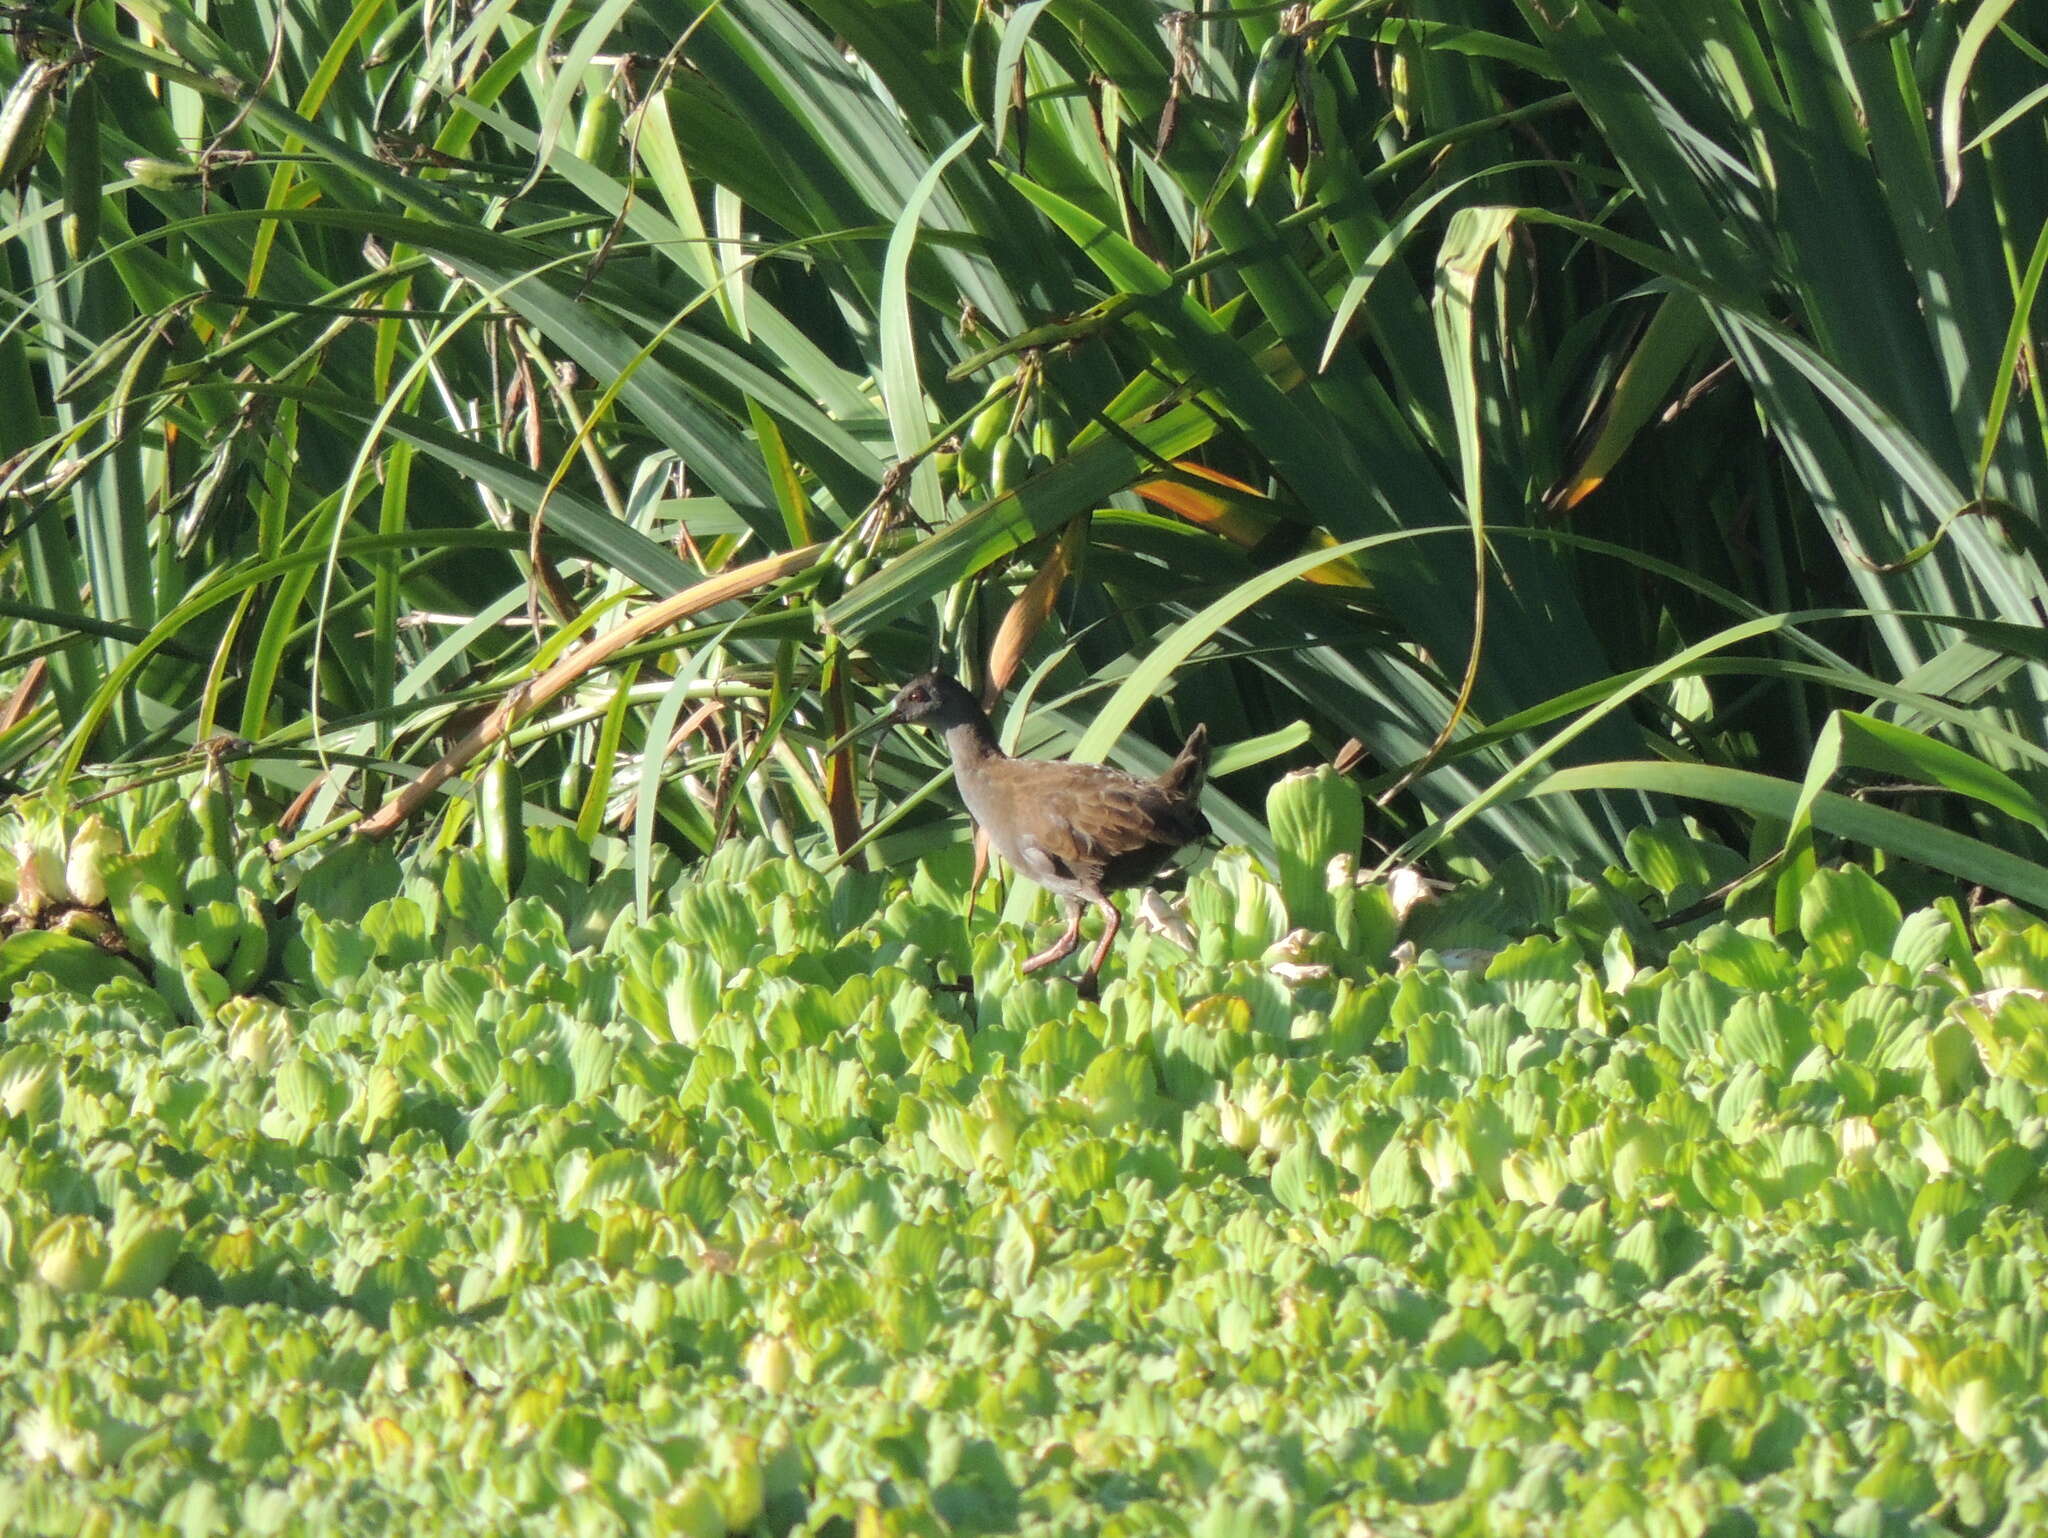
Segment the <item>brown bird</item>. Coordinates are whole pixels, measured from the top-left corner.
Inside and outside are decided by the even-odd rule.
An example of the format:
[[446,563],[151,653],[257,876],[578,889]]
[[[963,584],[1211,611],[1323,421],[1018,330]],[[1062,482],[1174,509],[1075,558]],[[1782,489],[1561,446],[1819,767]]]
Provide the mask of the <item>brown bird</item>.
[[1066,930],[1051,947],[1023,962],[1024,972],[1036,971],[1068,956],[1077,947],[1085,903],[1103,909],[1106,927],[1083,976],[1092,986],[1120,927],[1120,914],[1109,894],[1151,878],[1180,847],[1209,835],[1210,827],[1198,806],[1210,754],[1206,725],[1195,725],[1176,759],[1159,778],[1147,781],[1099,764],[1013,758],[1002,750],[985,712],[975,698],[950,674],[933,670],[910,681],[896,694],[887,722],[922,724],[944,735],[960,794],[972,818],[1011,866],[1061,899],[1069,916]]

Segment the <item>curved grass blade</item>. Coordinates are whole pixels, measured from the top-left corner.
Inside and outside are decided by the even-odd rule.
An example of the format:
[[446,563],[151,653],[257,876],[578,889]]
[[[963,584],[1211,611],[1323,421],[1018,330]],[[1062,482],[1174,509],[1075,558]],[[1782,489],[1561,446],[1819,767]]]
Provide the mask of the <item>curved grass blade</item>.
[[[1991,845],[1904,814],[1830,792],[1822,792],[1812,803],[1813,825],[1821,830],[2014,897],[2038,908],[2048,908],[2048,868]],[[1644,761],[1580,765],[1561,769],[1517,791],[1522,796],[1545,796],[1603,790],[1635,790],[1714,803],[1766,818],[1790,821],[1800,797],[1800,787],[1788,780],[1744,770]]]
[[[920,381],[908,286],[908,265],[924,212],[946,169],[982,134],[978,124],[958,136],[934,161],[916,186],[896,222],[885,253],[881,299],[881,385],[899,463],[921,455],[930,440],[932,426],[927,398]],[[910,479],[910,502],[924,523],[935,526],[944,521],[943,496],[936,470],[927,459],[918,458]]]

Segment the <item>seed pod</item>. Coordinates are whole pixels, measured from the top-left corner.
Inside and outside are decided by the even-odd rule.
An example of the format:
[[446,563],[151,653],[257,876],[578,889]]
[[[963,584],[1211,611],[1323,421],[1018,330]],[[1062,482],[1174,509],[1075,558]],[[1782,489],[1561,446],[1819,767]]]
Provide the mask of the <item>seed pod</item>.
[[162,379],[170,357],[170,348],[167,334],[173,323],[172,316],[165,314],[150,320],[138,336],[122,364],[110,398],[107,422],[108,441],[120,441],[138,429],[148,412],[155,392]]
[[523,798],[518,774],[509,752],[498,753],[481,776],[478,833],[487,868],[507,897],[514,895],[525,873],[526,845],[523,827]]
[[849,557],[844,567],[840,588],[842,592],[850,590],[866,578],[873,566],[872,552],[864,547],[853,547],[847,552]]
[[1287,122],[1285,116],[1274,120],[1266,128],[1247,158],[1243,175],[1245,199],[1248,204],[1254,202],[1274,170],[1284,161],[1287,142]]
[[136,157],[124,161],[124,167],[133,178],[146,189],[157,191],[171,191],[198,185],[204,180],[204,172],[195,166],[147,157]]
[[27,181],[42,153],[45,135],[55,107],[54,96],[64,74],[64,66],[39,58],[28,63],[0,105],[0,187],[18,188]]
[[100,116],[99,93],[94,74],[88,69],[70,87],[67,103],[64,161],[64,197],[61,233],[66,252],[74,262],[82,260],[96,249],[101,221],[102,189],[100,166]]
[[1020,434],[1012,433],[1000,442],[995,450],[988,483],[991,491],[998,495],[1010,490],[1025,479],[1028,473],[1028,457],[1024,439]]
[[[1414,103],[1412,85],[1414,73],[1413,46],[1405,43],[1395,45],[1388,75],[1388,92],[1392,115],[1403,139],[1411,136],[1414,125]],[[1404,39],[1408,29],[1403,29]]]
[[967,443],[984,454],[992,449],[1012,420],[1016,406],[1009,384],[1014,376],[1007,376],[990,387],[982,407],[971,420],[967,429]]
[[1245,136],[1248,140],[1279,114],[1295,85],[1299,57],[1304,44],[1299,34],[1281,31],[1268,38],[1260,52],[1248,90]]
[[992,395],[969,424],[960,453],[959,466],[962,485],[968,486],[984,485],[990,481],[996,447],[1009,425],[1015,405],[1006,395]]
[[621,157],[623,112],[609,80],[604,87],[587,93],[584,110],[579,123],[574,149],[575,154],[601,171],[611,172],[617,168]]
[[220,506],[237,463],[235,437],[231,434],[212,454],[205,468],[196,480],[184,511],[179,515],[174,530],[177,552],[182,558],[192,554],[216,508]]
[[1281,894],[1291,924],[1326,933],[1333,929],[1334,911],[1325,877],[1334,856],[1356,853],[1363,839],[1364,815],[1363,797],[1354,780],[1329,765],[1286,776],[1272,787],[1267,797],[1267,816],[1279,867]]

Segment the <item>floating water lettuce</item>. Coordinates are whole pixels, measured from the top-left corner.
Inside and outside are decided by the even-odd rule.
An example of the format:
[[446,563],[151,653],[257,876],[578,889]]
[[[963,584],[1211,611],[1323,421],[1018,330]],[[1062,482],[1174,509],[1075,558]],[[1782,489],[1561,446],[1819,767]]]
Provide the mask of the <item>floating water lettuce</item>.
[[[1862,878],[1836,873],[1794,937],[1712,917],[1612,944],[1587,916],[1632,903],[1646,917],[1722,868],[1668,826],[1633,851],[1656,881],[1515,861],[1410,913],[1419,959],[1405,972],[1345,947],[1343,925],[1281,957],[1296,916],[1280,879],[1237,850],[1190,880],[1198,955],[1168,945],[1120,953],[1094,1002],[1060,978],[1019,980],[991,897],[971,908],[959,861],[894,879],[812,869],[757,844],[724,845],[640,920],[590,848],[535,828],[516,889],[445,854],[342,848],[279,871],[203,868],[212,897],[172,891],[169,858],[200,859],[201,828],[111,803],[107,910],[155,973],[19,974],[0,1060],[0,1239],[16,1368],[0,1379],[0,1508],[11,1531],[72,1532],[114,1508],[187,1530],[381,1531],[397,1508],[418,1531],[877,1531],[930,1522],[981,1532],[1260,1523],[1262,1530],[1599,1531],[1683,1509],[1701,1531],[1918,1530],[1954,1512],[1978,1530],[2025,1531],[2045,1497],[2021,1448],[2048,1433],[2043,1335],[2048,934],[2014,909],[1893,914]],[[232,987],[242,926],[298,883],[250,988]],[[1464,971],[1436,965],[1436,940],[1490,953]]]

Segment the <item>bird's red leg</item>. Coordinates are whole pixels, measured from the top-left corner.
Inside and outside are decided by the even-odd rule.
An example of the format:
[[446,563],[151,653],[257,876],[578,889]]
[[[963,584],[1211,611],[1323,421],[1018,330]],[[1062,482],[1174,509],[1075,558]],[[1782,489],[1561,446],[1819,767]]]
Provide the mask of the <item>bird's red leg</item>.
[[1120,913],[1112,900],[1104,898],[1099,903],[1106,915],[1105,928],[1084,975],[1092,981],[1096,978],[1120,929]]
[[1078,943],[1083,907],[1079,902],[1069,902],[1069,922],[1064,933],[1051,947],[1027,959],[1020,969],[1027,974],[1048,966],[1062,959],[1073,951]]

